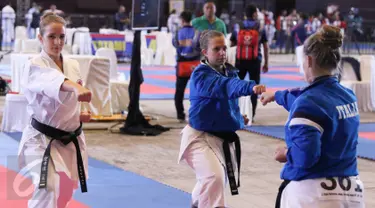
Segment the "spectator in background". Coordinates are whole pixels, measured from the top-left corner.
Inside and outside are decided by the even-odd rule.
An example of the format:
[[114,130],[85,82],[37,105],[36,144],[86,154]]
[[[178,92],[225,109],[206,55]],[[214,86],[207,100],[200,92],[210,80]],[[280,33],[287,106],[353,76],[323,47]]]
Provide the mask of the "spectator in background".
[[269,42],[269,45],[273,45],[273,42],[276,30],[275,27],[275,22],[273,18],[273,13],[271,11],[267,11],[265,14],[265,25],[264,29],[266,33],[268,42]]
[[301,14],[301,17],[298,24],[293,28],[291,32],[291,36],[295,38],[296,43],[296,47],[297,46],[303,45],[303,44],[308,37],[312,34],[312,29],[311,24],[308,19],[308,16],[305,14]]
[[339,11],[336,11],[334,15],[333,27],[334,26],[340,28],[341,31],[344,36],[344,31],[346,27],[346,23],[343,19],[342,16],[341,16]]
[[10,2],[2,9],[1,14],[1,26],[2,40],[1,44],[2,46],[2,50],[10,50],[12,49],[12,45],[15,37],[15,24],[16,14],[14,10],[11,6]]
[[299,16],[296,10],[297,9],[293,9],[287,19],[287,36],[286,49],[286,53],[289,53],[290,51],[291,50],[294,55],[294,49],[295,44],[294,42],[294,38],[291,33],[293,28],[298,24]]
[[318,15],[317,16],[313,18],[312,23],[312,28],[314,34],[322,25],[324,20],[324,17],[322,13],[318,13]]
[[178,14],[177,14],[175,9],[173,9],[170,14],[167,21],[167,24],[169,32],[173,34],[174,35],[175,35],[177,30],[178,30],[179,26],[179,19]]
[[[360,38],[363,34],[362,25],[363,20],[362,17],[359,16],[359,12],[358,8],[354,8],[352,7],[350,11],[346,21],[347,25],[347,32],[345,38],[345,42],[354,42],[356,47],[358,51],[358,53],[360,52],[360,48],[359,47],[358,42]],[[349,49],[348,44],[344,44],[344,51],[346,51]]]
[[235,27],[238,26],[239,20],[238,20],[236,15],[236,11],[232,11],[231,14],[230,18],[229,29],[228,33],[232,33],[235,29],[236,31]]
[[32,5],[32,7],[30,8],[25,16],[26,20],[27,30],[28,38],[30,39],[34,39],[36,37],[35,35],[35,31],[32,27],[31,29],[31,25],[33,17],[33,13],[37,11],[39,12],[39,6],[35,3],[37,2],[33,2]]
[[285,45],[285,41],[287,37],[286,33],[287,31],[288,26],[286,25],[288,24],[287,19],[287,11],[285,10],[283,10],[281,14],[278,18],[276,24],[276,28],[278,32],[277,38],[277,42],[276,44],[279,48],[280,52],[279,50],[280,54]]
[[[265,11],[264,9],[260,10],[258,9],[260,8],[257,8],[258,18],[258,20],[260,24],[260,29],[263,29],[265,24]],[[246,17],[251,19],[253,17]]]
[[115,21],[116,29],[120,31],[125,31],[123,30],[129,29],[130,21],[129,17],[126,13],[126,7],[122,5],[119,8],[118,12],[115,15]]
[[197,33],[190,23],[192,18],[192,13],[187,11],[183,11],[180,16],[182,28],[177,30],[172,42],[177,52],[177,56],[176,77],[177,75],[176,84],[176,88],[174,100],[177,113],[177,118],[181,123],[185,123],[186,121],[183,103],[186,86],[190,78],[192,71],[191,69],[195,68],[200,62],[200,52],[197,48],[197,41],[199,41],[197,37]]
[[351,8],[346,23],[347,21],[348,28],[348,32],[350,32],[350,36],[352,36],[357,39],[363,34],[362,26],[363,20],[361,16],[359,16],[359,12],[358,8]]
[[58,10],[55,4],[51,4],[53,5],[50,5],[50,9],[44,11],[43,14],[47,14],[45,13],[51,12],[60,16],[63,16],[64,14],[65,13],[61,10]]
[[36,36],[36,29],[40,27],[39,26],[42,14],[42,7],[40,6],[38,6],[32,14],[32,20],[30,24],[30,28],[32,32],[33,36],[35,36],[34,39]]
[[[268,47],[267,38],[266,34],[264,30],[260,28],[260,24],[258,20],[258,14],[256,6],[252,5],[248,5],[246,8],[246,19],[241,22],[239,27],[239,31],[234,31],[230,39],[231,43],[231,47],[237,45],[235,68],[239,70],[238,76],[242,81],[246,76],[248,72],[249,74],[250,80],[254,80],[256,84],[260,84],[260,80],[261,68],[264,73],[268,73]],[[252,108],[253,122],[255,116],[258,99],[257,94],[251,95]],[[262,58],[261,49],[261,45],[263,45],[264,53],[264,63],[263,70],[261,67]]]
[[227,32],[229,29],[230,19],[230,15],[228,14],[227,9],[223,9],[221,15],[220,14],[220,19],[223,20],[226,26]]
[[195,29],[201,32],[205,30],[214,30],[218,31],[222,33],[226,36],[227,32],[225,24],[222,20],[215,16],[216,11],[216,7],[214,3],[210,1],[206,3],[205,3],[203,8],[204,14],[203,16],[199,17],[196,18],[192,20],[192,24]]

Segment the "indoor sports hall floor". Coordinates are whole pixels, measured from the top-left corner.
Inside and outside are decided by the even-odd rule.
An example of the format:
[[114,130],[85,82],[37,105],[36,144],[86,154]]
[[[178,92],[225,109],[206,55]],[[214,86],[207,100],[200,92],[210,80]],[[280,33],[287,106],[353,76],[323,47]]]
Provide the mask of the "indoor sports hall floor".
[[[74,200],[68,208],[82,208],[86,207],[103,208],[190,208],[190,193],[195,183],[195,177],[192,171],[184,164],[177,164],[177,158],[179,149],[180,131],[185,126],[176,121],[173,100],[175,80],[173,67],[155,66],[142,68],[145,81],[141,88],[141,103],[145,113],[152,115],[158,120],[153,121],[172,128],[172,130],[156,137],[143,137],[127,136],[109,132],[105,130],[92,130],[88,124],[85,131],[90,158],[89,165],[88,193],[82,194],[78,188],[74,195]],[[274,207],[274,203],[280,181],[279,175],[282,165],[273,160],[273,152],[277,146],[283,145],[283,134],[282,127],[287,117],[287,112],[276,105],[272,104],[267,106],[260,106],[254,125],[239,133],[242,141],[243,159],[241,174],[241,180],[240,195],[232,197],[228,195],[228,203],[230,208],[269,208]],[[1,132],[0,137],[0,207],[19,208],[26,208],[30,193],[31,181],[18,170],[16,157],[21,132],[11,133]],[[361,178],[365,185],[367,207],[375,207],[375,186],[375,121],[375,113],[361,114],[361,119],[359,147],[359,167]],[[269,89],[274,90],[304,86],[303,78],[291,61],[285,64],[271,63],[270,72],[262,75],[262,83],[266,84]],[[10,67],[0,62],[0,75],[10,75]],[[129,76],[129,65],[120,65],[119,70]],[[3,109],[4,98],[0,96],[0,105]],[[107,127],[111,124],[105,123],[100,125]],[[189,105],[187,99],[185,105],[186,110]]]

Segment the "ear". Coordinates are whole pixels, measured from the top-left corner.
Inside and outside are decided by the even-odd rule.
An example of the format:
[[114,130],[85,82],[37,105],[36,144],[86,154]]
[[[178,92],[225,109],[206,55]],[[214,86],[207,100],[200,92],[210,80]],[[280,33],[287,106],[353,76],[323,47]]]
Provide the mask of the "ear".
[[202,49],[202,54],[205,56],[209,55],[207,54],[207,50],[206,49]]
[[308,66],[310,68],[312,68],[313,64],[313,60],[312,56],[307,56]]
[[41,44],[43,44],[43,39],[41,35],[39,34],[38,33],[38,38]]

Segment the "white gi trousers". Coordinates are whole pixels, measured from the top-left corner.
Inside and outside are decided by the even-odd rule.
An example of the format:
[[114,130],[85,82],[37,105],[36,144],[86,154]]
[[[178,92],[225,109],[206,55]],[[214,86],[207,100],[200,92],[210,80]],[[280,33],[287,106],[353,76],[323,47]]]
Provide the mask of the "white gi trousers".
[[[192,168],[196,175],[197,182],[192,192],[192,204],[199,208],[207,208],[226,207],[225,192],[226,185],[228,181],[227,178],[227,174],[225,166],[225,159],[222,146],[223,142],[221,139],[204,132],[198,131],[187,125],[182,131],[182,136],[180,149],[179,162],[185,160],[190,167]],[[237,163],[234,152],[234,146],[232,142],[230,145],[230,149],[235,172],[237,172]]]
[[[76,168],[77,164],[76,159],[75,146],[72,142],[65,146],[61,142],[54,140],[51,145],[51,156],[48,165],[47,187],[45,188],[39,189],[41,166],[42,159],[47,146],[50,141],[46,136],[40,133],[33,136],[30,131],[32,127],[28,126],[24,131],[19,152],[19,158],[20,166],[23,170],[31,175],[34,188],[33,196],[28,202],[28,208],[66,208],[72,198],[74,192],[78,187],[78,174]],[[82,132],[78,139],[83,157],[86,175],[86,178],[88,178],[87,170],[88,166],[87,161],[87,154],[85,145],[83,142],[84,136]]]
[[349,177],[346,179],[340,179],[336,177],[329,179],[311,179],[299,181],[291,181],[286,187],[282,193],[281,202],[281,208],[365,208],[364,195],[364,187],[362,181],[357,177]]

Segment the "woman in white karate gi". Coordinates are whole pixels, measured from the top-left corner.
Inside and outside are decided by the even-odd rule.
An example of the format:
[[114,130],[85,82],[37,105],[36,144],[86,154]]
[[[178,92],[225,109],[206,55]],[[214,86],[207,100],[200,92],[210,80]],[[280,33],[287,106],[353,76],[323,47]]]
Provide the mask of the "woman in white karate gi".
[[[78,62],[62,56],[61,52],[65,42],[66,23],[63,18],[52,13],[47,13],[41,18],[39,39],[43,50],[38,56],[30,60],[25,67],[23,77],[22,86],[28,102],[27,110],[32,120],[28,126],[24,129],[19,148],[19,159],[21,167],[31,174],[34,186],[33,196],[28,203],[28,208],[45,208],[66,207],[73,196],[73,190],[77,188],[80,180],[82,192],[86,192],[85,181],[87,175],[88,159],[84,135],[81,128],[81,122],[86,122],[90,120],[90,112],[80,113],[80,102],[91,102],[91,92],[82,86]],[[52,134],[68,132],[69,135],[55,139],[42,133],[41,130],[46,131]],[[46,175],[42,175],[42,158],[45,164],[46,151],[50,151],[50,157],[47,165]],[[77,167],[79,152],[83,162],[83,167]],[[70,141],[67,145],[64,141]],[[76,151],[77,145],[80,150]]]
[[[238,135],[234,132],[244,128],[244,119],[240,113],[238,103],[238,98],[242,96],[247,96],[253,94],[259,94],[265,91],[264,85],[258,85],[253,81],[240,80],[237,75],[237,69],[226,63],[226,49],[225,38],[223,34],[219,32],[211,30],[202,32],[200,39],[200,44],[205,60],[193,71],[190,82],[190,99],[191,105],[189,111],[189,123],[182,131],[182,137],[179,157],[179,161],[185,160],[189,166],[193,169],[196,175],[197,181],[192,194],[192,206],[200,208],[209,208],[226,207],[225,192],[225,185],[228,180],[232,195],[238,194],[239,178],[237,183],[235,179],[234,172],[238,169],[239,174],[240,158],[240,144]],[[235,151],[236,157],[233,156]]]

